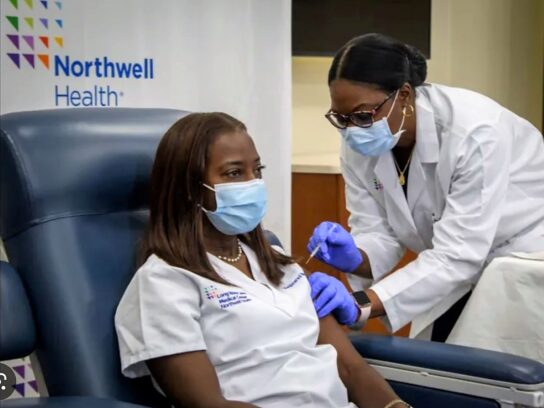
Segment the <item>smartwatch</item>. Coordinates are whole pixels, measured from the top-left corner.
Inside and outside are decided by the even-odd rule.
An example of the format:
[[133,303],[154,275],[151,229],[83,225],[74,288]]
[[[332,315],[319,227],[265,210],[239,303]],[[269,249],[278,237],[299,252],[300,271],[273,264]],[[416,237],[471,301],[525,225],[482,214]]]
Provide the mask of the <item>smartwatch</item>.
[[360,316],[357,322],[350,326],[350,329],[354,330],[358,330],[362,328],[366,323],[366,322],[370,316],[371,310],[371,302],[365,291],[358,291],[352,292],[352,295],[356,303],[360,309]]

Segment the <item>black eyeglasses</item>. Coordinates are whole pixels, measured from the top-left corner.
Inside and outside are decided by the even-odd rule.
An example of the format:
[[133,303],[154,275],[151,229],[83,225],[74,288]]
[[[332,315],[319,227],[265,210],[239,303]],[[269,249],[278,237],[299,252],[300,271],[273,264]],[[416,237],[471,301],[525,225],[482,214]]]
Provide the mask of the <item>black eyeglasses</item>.
[[366,128],[371,127],[374,122],[374,116],[385,103],[394,95],[396,91],[393,91],[378,105],[369,111],[358,111],[350,113],[346,115],[334,112],[330,110],[325,115],[325,116],[333,126],[339,129],[344,129],[348,127],[350,123],[354,125],[359,127]]

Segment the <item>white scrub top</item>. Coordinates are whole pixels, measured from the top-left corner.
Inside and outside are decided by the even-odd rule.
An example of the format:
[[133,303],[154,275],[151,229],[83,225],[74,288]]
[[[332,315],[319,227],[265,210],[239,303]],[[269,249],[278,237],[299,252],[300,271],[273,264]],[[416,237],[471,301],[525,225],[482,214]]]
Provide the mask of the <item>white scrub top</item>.
[[157,357],[200,350],[205,350],[216,371],[223,395],[227,399],[249,402],[264,408],[295,407],[355,407],[348,403],[347,392],[339,376],[336,351],[332,345],[317,345],[319,322],[311,300],[309,284],[301,268],[296,264],[281,267],[285,274],[279,288],[272,285],[261,270],[254,252],[247,245],[241,244],[247,257],[255,280],[251,279],[234,267],[209,254],[209,260],[218,274],[232,285],[218,283],[181,268],[171,266],[154,254],[139,268],[126,290],[116,311],[115,323],[118,336],[123,374],[130,378],[149,375],[145,360]]
[[[417,138],[409,171],[406,197],[400,184],[391,152],[375,158],[362,156],[342,143],[341,166],[346,185],[347,208],[350,213],[349,224],[357,245],[368,254],[374,282],[353,276],[348,277],[354,291],[370,285],[382,301],[387,314],[384,321],[393,332],[412,320],[412,336],[421,332],[473,287],[485,265],[495,257],[517,251],[534,252],[544,250],[544,144],[542,134],[526,120],[514,114],[487,97],[467,90],[437,85],[424,85],[416,89],[416,130]],[[407,248],[418,254],[417,259],[389,276],[383,278],[398,262]]]

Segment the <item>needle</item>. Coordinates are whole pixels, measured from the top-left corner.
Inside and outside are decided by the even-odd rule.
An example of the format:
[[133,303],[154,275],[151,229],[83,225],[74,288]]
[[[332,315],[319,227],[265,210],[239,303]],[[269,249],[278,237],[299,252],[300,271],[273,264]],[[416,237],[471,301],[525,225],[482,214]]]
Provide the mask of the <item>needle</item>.
[[312,251],[309,256],[305,263],[305,265],[313,258],[318,251],[322,243],[325,242],[325,241],[330,233],[334,230],[335,226],[336,225],[332,225],[330,229],[328,230],[324,239],[320,241]]

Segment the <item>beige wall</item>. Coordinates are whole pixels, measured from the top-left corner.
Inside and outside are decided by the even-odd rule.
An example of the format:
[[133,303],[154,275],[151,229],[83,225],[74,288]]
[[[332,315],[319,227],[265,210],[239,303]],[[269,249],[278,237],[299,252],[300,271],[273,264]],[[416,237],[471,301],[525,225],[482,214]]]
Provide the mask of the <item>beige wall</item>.
[[[542,130],[543,115],[544,65],[544,0],[432,0],[431,35],[431,58],[428,62],[428,81],[471,89],[489,96],[518,114],[526,118]],[[293,155],[336,152],[339,148],[339,134],[331,127],[323,116],[329,106],[329,96],[326,81],[330,58],[294,57],[293,62]]]
[[294,57],[292,63],[293,77],[292,94],[293,98],[292,133],[292,154],[321,153],[338,152],[340,144],[340,134],[332,127],[324,116],[329,107],[329,94],[327,84],[327,73],[332,58],[314,57]]

